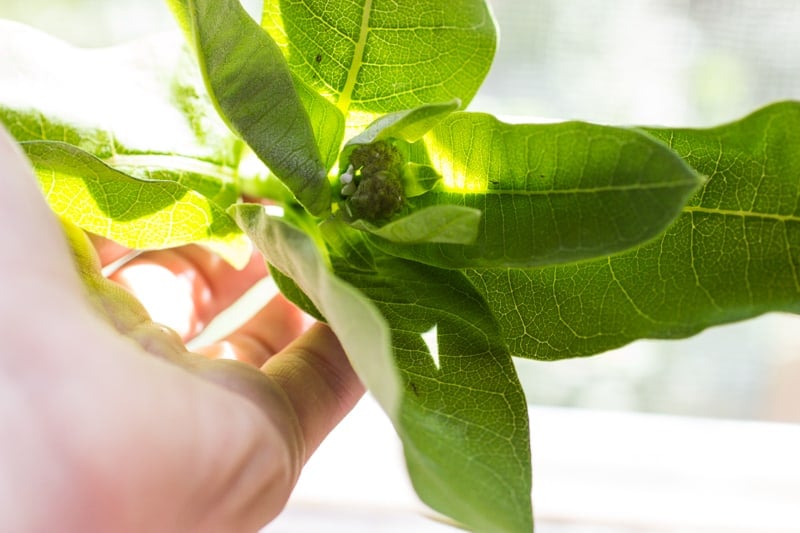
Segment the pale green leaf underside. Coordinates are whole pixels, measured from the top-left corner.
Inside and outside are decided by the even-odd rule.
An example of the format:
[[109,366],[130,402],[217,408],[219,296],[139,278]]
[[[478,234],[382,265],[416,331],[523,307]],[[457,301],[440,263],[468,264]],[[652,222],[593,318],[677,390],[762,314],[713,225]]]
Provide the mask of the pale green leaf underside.
[[299,97],[308,114],[326,170],[330,169],[337,161],[345,131],[345,118],[341,111],[318,93],[309,87],[301,80],[297,76],[293,76],[293,81]]
[[264,5],[263,25],[282,48],[291,68],[303,81],[334,102],[343,113],[352,112],[348,124],[361,117],[360,127],[364,126],[379,114],[415,108],[421,105],[458,98],[466,105],[472,98],[485,77],[493,58],[496,38],[493,20],[483,0],[456,0],[448,3],[445,10],[440,0],[351,0],[333,3],[322,0],[267,0]]
[[479,225],[482,214],[480,210],[454,205],[440,205],[427,207],[413,212],[405,216],[379,227],[375,226],[364,220],[357,220],[351,224],[352,226],[394,243],[408,244],[425,243],[441,243],[470,244],[475,241],[479,230]]
[[317,215],[324,213],[330,208],[330,189],[326,178],[327,168],[321,157],[310,118],[295,88],[292,76],[279,49],[269,36],[247,13],[238,0],[187,0],[186,5],[191,23],[193,44],[209,91],[222,116],[264,162],[276,176],[280,178],[310,212]]
[[660,238],[624,253],[573,265],[527,270],[499,269],[469,272],[470,278],[489,301],[502,326],[514,356],[550,359],[596,354],[640,338],[678,338],[692,335],[709,326],[752,317],[768,311],[800,311],[800,103],[790,102],[769,106],[738,122],[708,130],[674,129],[649,129],[650,133],[666,141],[698,171],[708,176],[709,180],[687,205],[674,225]]
[[376,270],[368,273],[334,261],[334,270],[369,297],[382,312],[390,326],[396,361],[403,378],[405,393],[398,431],[403,441],[408,470],[417,493],[426,503],[476,531],[509,532],[528,532],[532,530],[530,445],[526,403],[509,354],[496,323],[481,297],[461,274],[392,258],[376,258]]
[[244,267],[250,258],[251,250],[250,242],[224,210],[206,197],[175,182],[158,180],[147,181],[129,176],[110,167],[95,157],[67,143],[51,141],[30,141],[21,144],[33,165],[48,203],[55,212],[86,231],[105,237],[133,249],[159,249],[195,243],[204,245],[218,253],[238,269]]
[[324,317],[311,300],[297,285],[294,280],[273,266],[269,265],[269,275],[272,277],[283,296],[294,304],[300,309],[312,317],[319,321],[325,321]]
[[176,181],[224,205],[238,197],[237,166],[241,144],[220,120],[205,93],[199,73],[176,35],[156,35],[130,44],[104,49],[78,49],[31,28],[0,20],[0,120],[18,141],[58,141],[71,144],[103,160],[106,164],[130,174]]
[[323,315],[346,351],[355,370],[392,420],[397,424],[402,396],[400,380],[393,360],[389,330],[384,319],[374,305],[358,291],[331,273],[317,246],[310,236],[281,219],[269,216],[263,206],[251,204],[236,204],[229,211],[248,235],[269,264],[289,277]]
[[449,102],[425,105],[409,110],[400,111],[381,116],[372,123],[360,134],[348,141],[349,145],[370,143],[378,140],[389,139],[399,139],[411,143],[418,141],[448,115],[460,108],[460,102],[457,98]]
[[[321,155],[326,168],[329,168],[336,162],[344,133],[344,117],[340,111],[323,97],[304,83],[302,79],[293,75],[293,84],[300,100],[308,113]],[[194,43],[194,38],[188,4],[188,0],[166,0],[186,38],[190,43]]]
[[526,267],[575,261],[606,254],[633,246],[656,236],[680,213],[680,209],[700,182],[695,172],[661,142],[636,131],[575,122],[557,124],[504,124],[490,115],[459,112],[450,115],[424,138],[431,164],[442,176],[439,186],[432,191],[409,201],[416,209],[443,204],[456,205],[481,210],[483,214],[477,239],[473,245],[440,244],[398,245],[376,241],[376,245],[391,254],[447,268],[507,266]]

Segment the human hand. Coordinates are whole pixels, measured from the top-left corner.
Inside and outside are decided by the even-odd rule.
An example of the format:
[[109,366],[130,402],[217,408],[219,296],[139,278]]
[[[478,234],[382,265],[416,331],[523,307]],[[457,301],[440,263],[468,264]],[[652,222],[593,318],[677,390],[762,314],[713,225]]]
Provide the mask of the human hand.
[[[248,322],[220,344],[204,348],[205,357],[187,353],[177,334],[151,322],[145,310],[117,285],[96,277],[89,292],[75,271],[63,230],[44,202],[28,164],[13,141],[0,128],[0,243],[3,247],[0,263],[0,424],[5,430],[0,446],[0,529],[11,531],[253,531],[280,513],[308,456],[364,393],[337,340],[327,327],[318,323],[306,330],[301,312],[278,296]],[[142,295],[158,279],[160,292],[170,291],[171,311],[166,316],[184,339],[193,337],[218,313],[266,273],[258,258],[240,273],[196,247],[145,254],[116,273],[115,280]],[[109,243],[99,243],[100,259],[108,262],[119,251]],[[80,248],[81,237],[69,232]],[[83,253],[92,254],[85,241]]]

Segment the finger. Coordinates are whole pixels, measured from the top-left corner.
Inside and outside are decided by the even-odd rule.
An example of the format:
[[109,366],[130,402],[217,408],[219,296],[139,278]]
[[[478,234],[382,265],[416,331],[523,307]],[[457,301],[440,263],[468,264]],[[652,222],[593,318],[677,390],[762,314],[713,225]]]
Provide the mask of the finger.
[[145,253],[119,269],[109,278],[128,288],[142,303],[155,321],[166,325],[178,332],[185,339],[190,339],[198,333],[220,312],[227,308],[266,274],[266,267],[262,259],[254,254],[249,263],[242,271],[238,271],[215,255],[197,246],[187,246],[179,248]]
[[107,265],[122,258],[131,253],[131,249],[117,243],[109,239],[93,234],[88,234],[97,252],[101,265],[105,267]]
[[350,365],[344,350],[332,331],[325,324],[317,323],[282,351],[267,360],[261,370],[282,388],[293,407],[301,429],[305,446],[306,461],[324,438],[352,408],[364,393],[365,388]]
[[14,280],[2,288],[4,292],[0,298],[0,314],[18,318],[32,314],[40,317],[42,308],[59,313],[72,313],[75,304],[84,305],[83,289],[75,269],[67,267],[72,264],[72,257],[59,221],[45,202],[30,163],[16,142],[0,124],[0,182],[3,188],[0,197],[0,241],[4,250],[0,257],[0,276],[4,280]]
[[287,442],[292,442],[299,462],[305,463],[324,438],[353,407],[364,393],[365,389],[352,368],[343,349],[333,333],[327,326],[318,322],[283,350],[271,357],[259,372],[251,366],[234,361],[212,360],[188,353],[179,364],[196,375],[249,399],[284,430]]
[[[269,360],[261,372],[251,366],[234,361],[208,359],[198,356],[185,356],[182,366],[195,375],[248,399],[263,412],[269,423],[248,424],[248,427],[263,434],[267,440],[249,450],[254,454],[247,462],[246,472],[252,472],[265,463],[284,468],[279,477],[274,474],[274,467],[267,476],[261,475],[255,487],[237,482],[236,487],[246,486],[248,497],[238,497],[236,502],[248,504],[239,516],[244,516],[251,511],[263,521],[274,517],[284,504],[300,473],[302,466],[324,438],[352,408],[365,391],[350,365],[342,348],[333,334],[325,325],[317,324],[279,353]],[[225,495],[231,495],[229,484],[225,484]],[[276,445],[280,448],[287,453],[276,453]]]
[[211,358],[235,359],[249,364],[259,368],[273,355],[282,350],[303,332],[306,328],[306,318],[300,310],[279,294],[243,325],[224,339],[207,346],[196,348],[195,351]]

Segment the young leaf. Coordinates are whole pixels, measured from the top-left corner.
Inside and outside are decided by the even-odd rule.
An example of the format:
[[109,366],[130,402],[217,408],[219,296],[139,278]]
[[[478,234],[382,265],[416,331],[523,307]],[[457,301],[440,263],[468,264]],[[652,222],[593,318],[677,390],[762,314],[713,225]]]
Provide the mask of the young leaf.
[[[292,78],[299,97],[307,112],[326,168],[330,168],[336,162],[344,133],[344,117],[340,111],[317,92],[306,85],[300,78],[293,74]],[[186,38],[190,42],[194,42],[189,11],[188,0],[166,0]]]
[[473,97],[488,71],[494,55],[496,40],[494,23],[484,0],[457,0],[449,3],[446,10],[440,0],[402,0],[381,4],[376,0],[359,0],[355,2],[331,2],[319,0],[302,0],[295,2],[268,0],[264,3],[263,25],[282,48],[291,68],[304,82],[329,98],[348,118],[348,125],[361,129],[379,115],[413,108],[432,102],[445,102],[457,97],[466,105]]
[[549,359],[588,355],[614,348],[640,338],[678,338],[692,335],[710,326],[745,319],[770,311],[800,312],[800,119],[800,102],[789,102],[771,105],[737,122],[706,130],[682,129],[648,129],[650,133],[664,140],[709,180],[684,209],[680,217],[660,238],[624,253],[577,264],[531,270],[498,269],[469,272],[469,276],[490,303],[515,356]]
[[284,274],[278,269],[273,266],[268,264],[269,272],[281,293],[285,297],[299,308],[312,317],[319,321],[325,321],[324,317],[311,300],[299,287],[292,278]]
[[441,243],[470,244],[474,242],[478,233],[481,211],[476,209],[461,206],[449,205],[427,207],[378,227],[362,219],[354,221],[350,226],[365,231],[394,243],[408,244],[425,243]]
[[308,114],[323,160],[326,169],[330,169],[337,162],[345,130],[345,118],[339,109],[314,90],[309,87],[301,80],[293,74],[293,81],[299,97]]
[[317,215],[325,213],[330,207],[330,190],[326,176],[327,168],[321,157],[310,119],[292,80],[292,76],[278,47],[268,34],[253,21],[237,0],[186,0],[194,46],[210,93],[222,116],[264,162],[289,188],[310,212]]
[[402,397],[401,383],[393,360],[389,330],[383,317],[373,304],[357,290],[333,274],[314,241],[309,235],[279,218],[268,215],[263,206],[251,204],[235,204],[229,211],[271,265],[293,281],[294,285],[304,294],[327,321],[345,349],[355,370],[392,420],[397,421]]
[[30,28],[0,20],[0,120],[18,141],[59,141],[71,144],[101,159],[110,166],[137,176],[176,181],[222,204],[231,203],[239,194],[237,171],[241,144],[221,121],[204,91],[201,77],[176,35],[153,36],[130,44],[106,49],[78,49]]
[[320,232],[330,254],[342,258],[350,267],[367,271],[374,271],[376,267],[373,250],[366,241],[365,233],[352,227],[338,216],[332,216],[320,224]]
[[409,259],[447,268],[507,266],[526,267],[575,261],[607,254],[633,246],[656,236],[679,214],[681,208],[700,182],[694,171],[664,144],[638,131],[575,122],[542,125],[502,123],[490,115],[459,112],[449,116],[424,138],[432,165],[443,175],[440,185],[432,191],[414,199],[416,209],[434,205],[458,205],[481,210],[483,214],[477,239],[473,245],[443,244],[400,245],[376,238],[374,243],[386,252]]
[[440,182],[441,178],[437,171],[428,165],[410,162],[404,165],[401,172],[401,176],[406,198],[410,198],[422,195],[432,190]]
[[457,98],[449,102],[437,104],[426,104],[413,109],[386,114],[378,118],[361,133],[348,141],[347,145],[366,144],[379,140],[395,138],[411,143],[416,142],[445,118],[460,107],[460,102]]
[[138,249],[158,249],[193,243],[204,244],[238,268],[244,267],[250,258],[251,248],[248,240],[229,215],[209,199],[174,182],[157,180],[149,181],[131,177],[110,167],[95,157],[70,144],[53,141],[30,141],[21,144],[34,167],[47,201],[56,213],[84,230],[106,237],[128,247]]
[[377,259],[377,271],[352,270],[348,265],[334,260],[335,272],[366,294],[382,312],[390,326],[395,356],[406,389],[397,431],[402,438],[409,475],[419,496],[430,506],[462,523],[471,530],[499,532],[528,532],[532,531],[530,445],[526,403],[512,361],[496,323],[482,298],[461,274],[383,256]]

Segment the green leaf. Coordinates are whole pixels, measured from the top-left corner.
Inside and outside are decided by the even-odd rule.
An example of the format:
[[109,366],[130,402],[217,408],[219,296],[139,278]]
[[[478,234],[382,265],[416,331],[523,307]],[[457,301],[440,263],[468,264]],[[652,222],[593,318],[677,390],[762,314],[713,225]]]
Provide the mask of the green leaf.
[[[299,77],[293,74],[293,82],[298,95],[308,114],[325,166],[329,169],[336,162],[344,133],[344,117],[340,111],[317,92],[304,83]],[[188,0],[166,0],[189,43],[194,43],[188,4]]]
[[344,263],[334,261],[335,272],[366,294],[382,312],[390,326],[395,357],[403,379],[405,394],[397,430],[402,439],[409,474],[419,496],[430,506],[462,523],[471,530],[499,532],[528,532],[532,530],[530,445],[526,402],[510,356],[499,329],[484,301],[462,274],[383,256],[376,259],[377,271],[355,270]]
[[276,176],[280,178],[310,212],[317,215],[325,213],[330,207],[330,190],[326,176],[327,168],[321,157],[309,116],[292,80],[292,76],[278,47],[265,31],[250,17],[237,0],[187,0],[194,44],[200,65],[210,93],[222,116],[264,162]]
[[249,236],[271,266],[281,271],[310,301],[326,320],[339,339],[357,373],[393,421],[397,422],[402,398],[402,387],[393,359],[389,330],[384,318],[371,302],[360,292],[334,275],[314,240],[307,234],[280,218],[268,215],[264,206],[249,204],[237,204],[228,210]]
[[457,97],[466,105],[473,97],[488,71],[494,55],[496,40],[494,23],[484,0],[457,0],[449,3],[446,10],[439,0],[401,0],[382,4],[375,0],[360,0],[353,2],[329,2],[321,0],[266,0],[264,6],[263,25],[281,47],[293,72],[316,91],[327,96],[345,115],[351,131],[363,128],[379,115],[416,107],[433,102],[445,102]]
[[378,227],[362,219],[354,221],[351,226],[392,242],[405,244],[428,243],[472,244],[477,237],[481,215],[481,211],[471,208],[452,205],[440,205],[427,207]]
[[299,308],[312,317],[319,321],[325,321],[324,317],[311,300],[297,285],[293,279],[284,274],[278,269],[271,265],[268,265],[270,274],[282,294]]
[[410,198],[422,195],[432,190],[440,182],[441,177],[435,169],[430,166],[411,162],[404,165],[401,172],[401,178],[405,192],[406,198]]
[[223,208],[235,203],[240,198],[240,189],[232,171],[227,177],[221,172],[215,176],[209,175],[206,169],[202,168],[192,171],[193,161],[177,161],[174,156],[157,156],[128,158],[123,156],[116,156],[102,161],[113,168],[131,176],[149,180],[174,181],[191,190],[198,192]]
[[707,183],[686,206],[678,220],[660,238],[624,253],[583,263],[531,270],[499,269],[469,272],[470,278],[489,301],[515,356],[549,359],[595,354],[641,338],[679,338],[692,335],[710,326],[750,318],[769,311],[800,312],[800,103],[789,102],[771,105],[739,121],[713,129],[649,129],[650,133],[666,141],[698,171],[708,176]]
[[386,114],[378,118],[361,133],[348,141],[347,145],[366,144],[385,139],[400,139],[410,143],[416,142],[445,118],[460,107],[460,100],[454,99],[449,102],[434,104],[428,104],[409,110]]
[[53,141],[31,141],[20,143],[33,164],[47,201],[55,212],[84,230],[103,236],[133,249],[157,249],[196,243],[209,247],[238,268],[245,267],[250,257],[251,249],[249,241],[230,216],[216,204],[200,194],[172,181],[146,180],[131,177],[110,167],[95,157],[70,144]]
[[309,116],[326,169],[330,169],[336,162],[338,158],[345,130],[345,118],[339,109],[314,90],[309,87],[296,76],[292,76],[299,97]]
[[473,245],[443,244],[400,245],[375,239],[376,246],[391,254],[445,268],[508,266],[527,267],[575,261],[607,254],[633,246],[656,236],[679,214],[681,208],[700,182],[694,171],[666,146],[648,135],[632,130],[574,122],[540,125],[502,123],[490,115],[459,112],[449,116],[424,139],[432,165],[443,176],[438,188],[409,202],[417,209],[435,205],[457,205],[481,210],[483,214],[477,239]]
[[350,267],[368,271],[375,271],[375,262],[373,250],[367,242],[365,233],[352,227],[339,216],[332,216],[319,225],[321,235],[330,254],[342,258]]
[[241,144],[221,121],[206,94],[199,73],[176,35],[159,35],[122,46],[105,49],[78,49],[30,28],[5,21],[0,22],[0,119],[18,141],[59,141],[71,144],[101,159],[110,166],[136,176],[176,181],[224,205],[236,199],[239,193],[237,169]]

